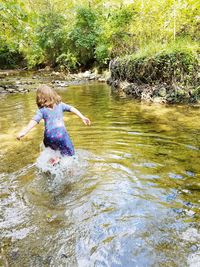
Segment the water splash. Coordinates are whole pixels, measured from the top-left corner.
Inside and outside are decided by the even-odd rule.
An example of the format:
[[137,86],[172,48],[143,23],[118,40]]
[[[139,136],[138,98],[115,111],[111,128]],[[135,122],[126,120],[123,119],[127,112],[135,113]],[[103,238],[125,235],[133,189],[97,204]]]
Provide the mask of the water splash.
[[[47,176],[50,190],[54,190],[59,188],[63,186],[64,185],[73,183],[78,181],[86,171],[88,165],[88,161],[87,160],[89,155],[87,151],[79,150],[77,150],[75,155],[74,156],[70,156],[62,157],[59,151],[55,151],[50,148],[45,148],[41,153],[38,158],[36,162],[36,168],[37,166],[39,172],[42,176],[45,175]],[[60,157],[60,159],[59,163],[53,165],[48,161],[52,158],[56,157]]]

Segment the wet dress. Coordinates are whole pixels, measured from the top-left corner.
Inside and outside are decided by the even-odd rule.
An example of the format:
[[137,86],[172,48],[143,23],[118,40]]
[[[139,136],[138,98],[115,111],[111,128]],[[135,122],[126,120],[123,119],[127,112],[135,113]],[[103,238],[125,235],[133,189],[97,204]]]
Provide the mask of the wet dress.
[[44,119],[45,124],[44,139],[44,143],[45,147],[49,147],[54,150],[59,150],[62,156],[73,156],[74,154],[74,148],[71,140],[66,130],[64,123],[63,116],[63,112],[67,111],[68,112],[72,111],[71,110],[72,106],[65,104],[61,102],[61,103],[58,104],[52,109],[45,107],[39,109],[36,114],[32,119],[39,123],[41,119]]

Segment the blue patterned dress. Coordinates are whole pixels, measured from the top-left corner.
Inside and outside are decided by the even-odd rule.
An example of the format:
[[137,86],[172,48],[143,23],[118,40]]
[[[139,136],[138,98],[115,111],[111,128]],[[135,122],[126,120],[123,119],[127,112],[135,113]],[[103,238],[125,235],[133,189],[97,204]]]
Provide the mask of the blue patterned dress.
[[72,107],[72,106],[65,104],[61,102],[61,103],[58,104],[52,109],[45,107],[39,109],[36,114],[33,118],[38,124],[42,118],[43,119],[44,119],[45,124],[44,139],[44,143],[45,147],[49,147],[54,150],[59,150],[62,156],[73,156],[74,154],[74,147],[64,125],[63,114],[63,112],[67,111],[70,112]]

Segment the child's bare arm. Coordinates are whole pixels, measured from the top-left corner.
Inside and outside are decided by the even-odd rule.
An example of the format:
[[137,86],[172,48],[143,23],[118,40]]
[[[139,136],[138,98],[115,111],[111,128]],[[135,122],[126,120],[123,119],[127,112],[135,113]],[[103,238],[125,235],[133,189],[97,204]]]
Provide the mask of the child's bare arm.
[[73,107],[72,107],[70,111],[77,115],[80,119],[81,118],[85,125],[90,125],[91,124],[90,120],[86,117],[77,109]]
[[38,124],[35,120],[31,120],[25,128],[18,134],[17,139],[19,140],[23,137],[34,127]]

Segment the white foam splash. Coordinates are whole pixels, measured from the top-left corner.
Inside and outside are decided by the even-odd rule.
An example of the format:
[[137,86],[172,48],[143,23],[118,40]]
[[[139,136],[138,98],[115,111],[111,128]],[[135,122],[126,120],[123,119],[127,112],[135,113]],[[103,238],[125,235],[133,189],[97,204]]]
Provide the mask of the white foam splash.
[[[59,157],[61,157],[60,152],[59,151],[55,151],[50,148],[44,148],[44,149],[39,156],[36,162],[36,166],[43,172],[47,172],[50,171],[50,172],[55,170],[56,165],[54,166],[48,161],[52,158]],[[59,164],[61,163],[62,159],[62,157],[61,159]]]
[[[45,148],[41,153],[36,162],[36,166],[41,174],[44,173],[48,175],[49,184],[50,188],[49,189],[55,190],[56,188],[61,187],[65,184],[70,183],[77,182],[82,176],[86,171],[88,164],[87,160],[88,154],[81,150],[77,150],[74,156],[68,156],[62,157],[59,151],[55,151],[49,148]],[[48,161],[52,158],[56,157],[60,157],[60,159],[59,163],[53,165]]]

